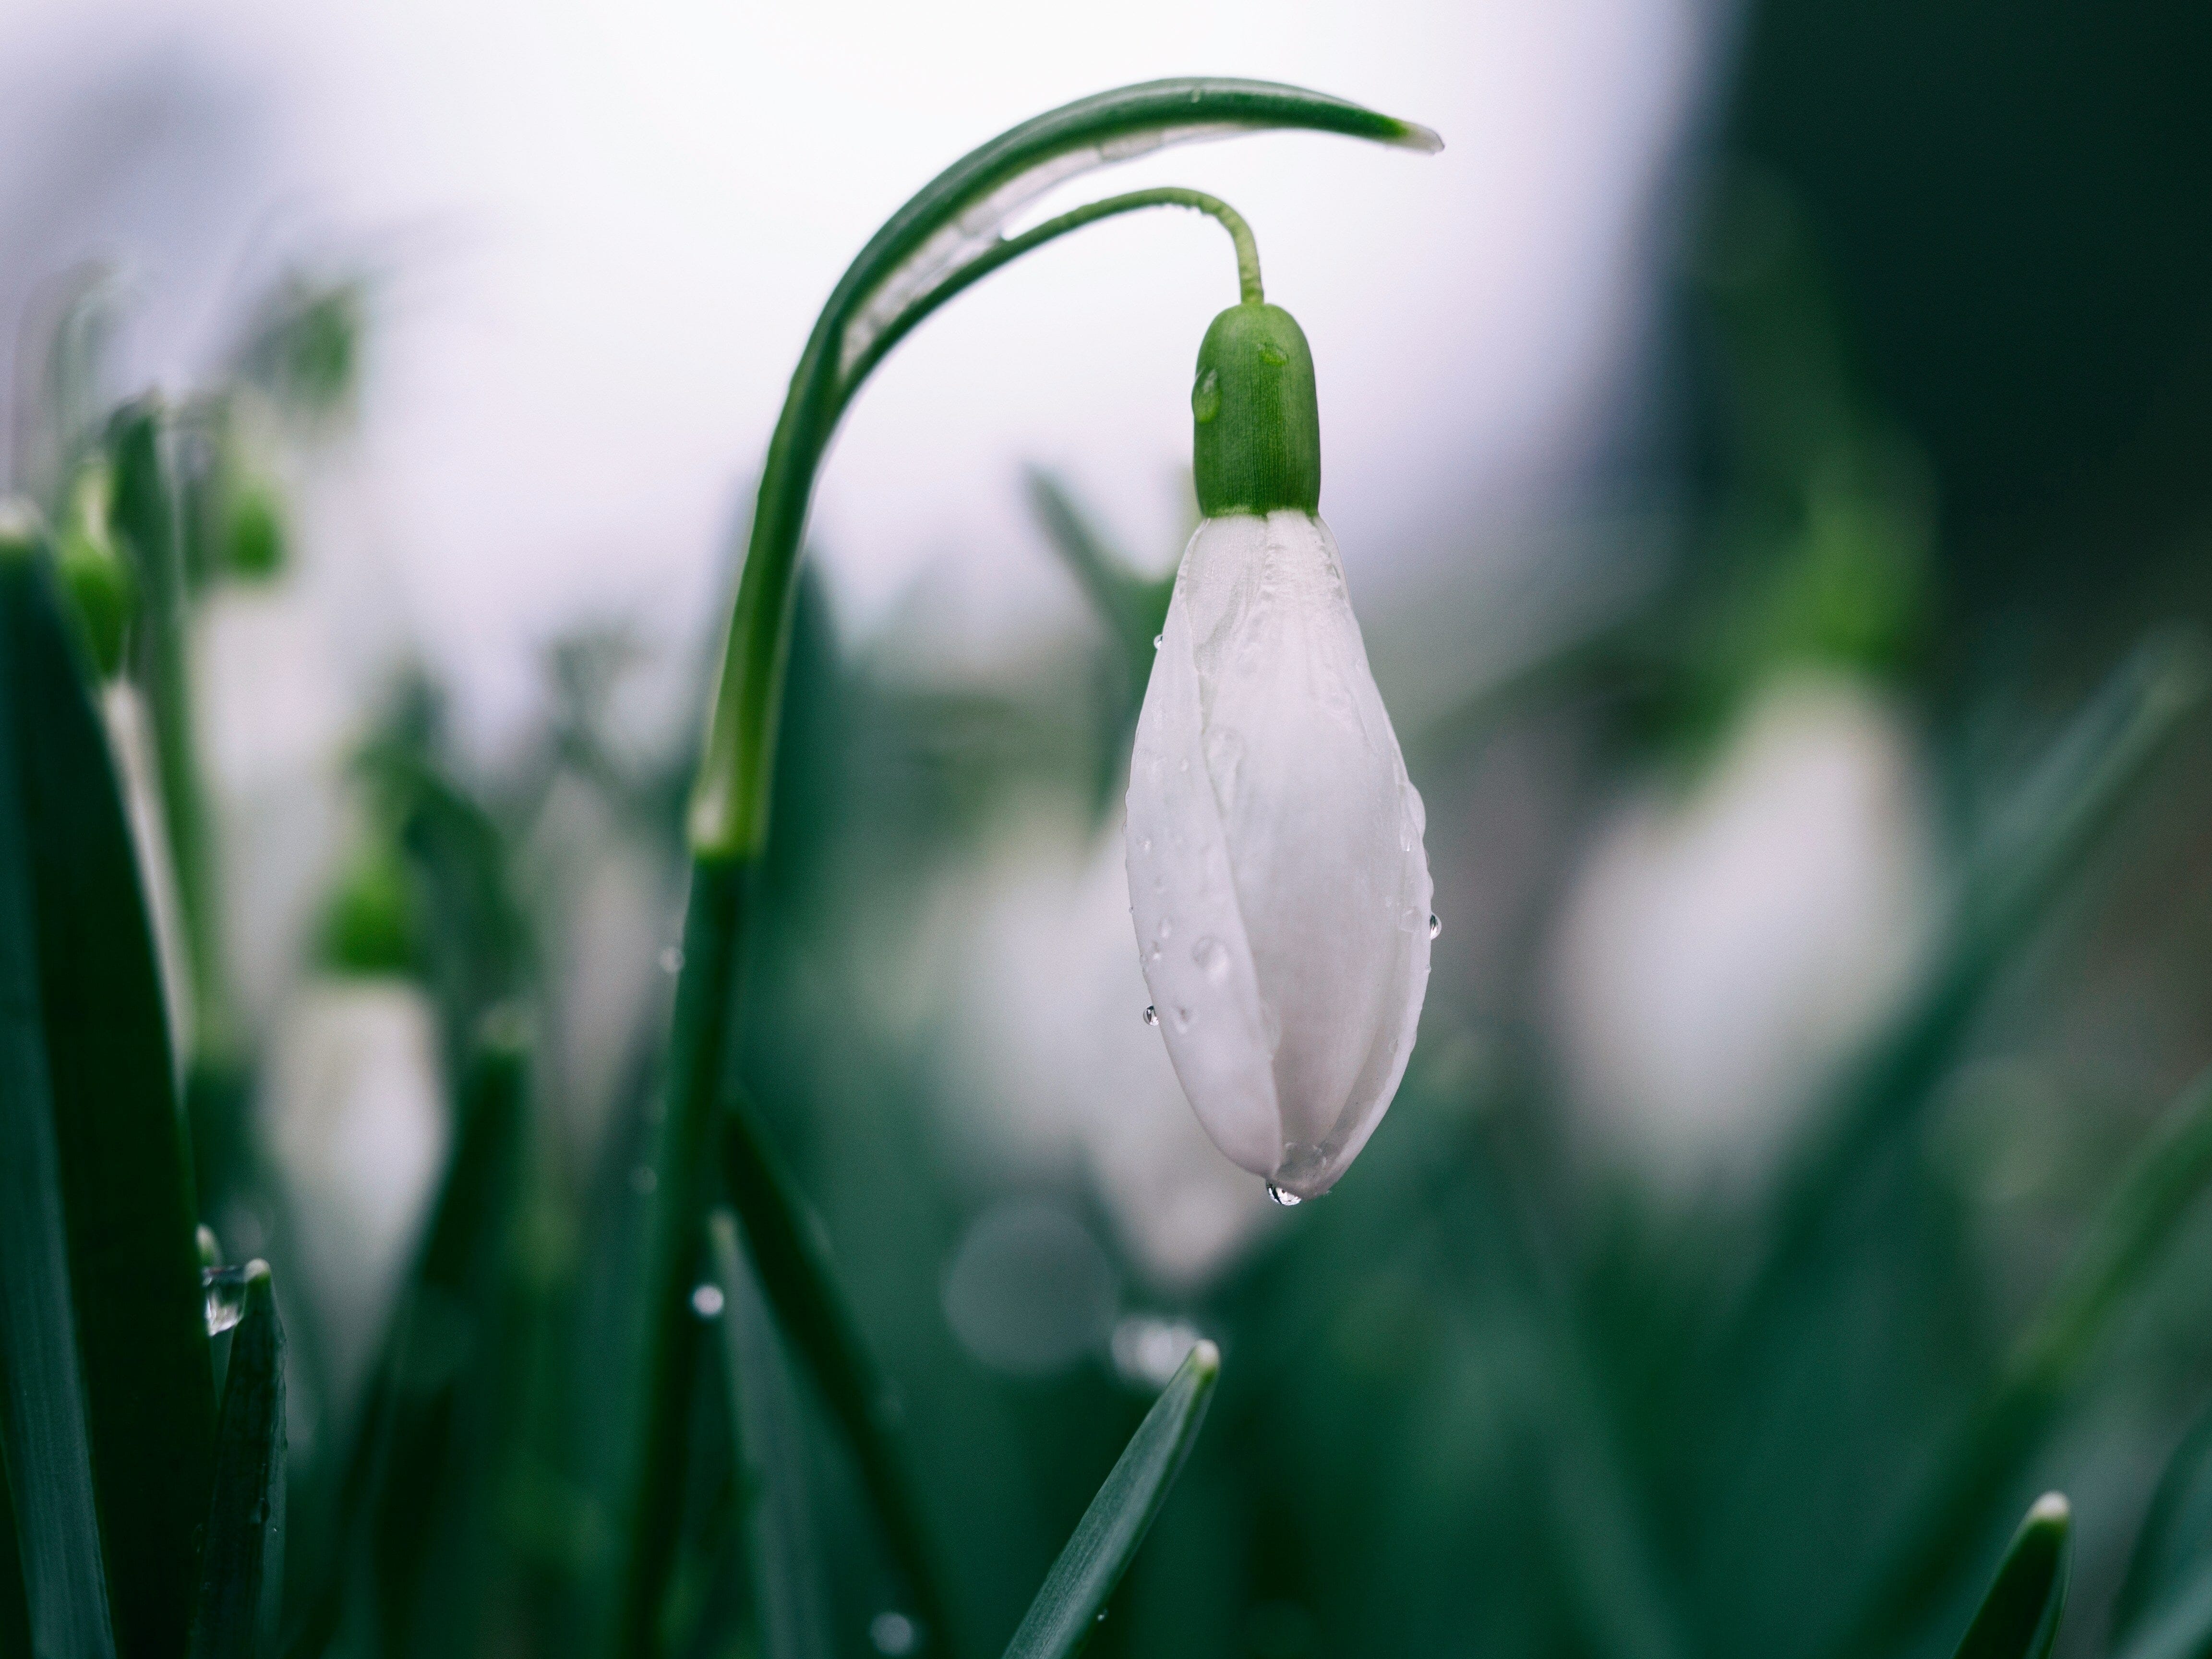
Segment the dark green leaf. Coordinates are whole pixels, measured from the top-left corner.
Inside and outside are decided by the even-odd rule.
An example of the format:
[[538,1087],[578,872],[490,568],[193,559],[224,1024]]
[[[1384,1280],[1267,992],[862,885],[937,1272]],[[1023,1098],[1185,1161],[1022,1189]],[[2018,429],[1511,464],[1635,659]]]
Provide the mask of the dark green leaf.
[[908,1577],[921,1620],[946,1647],[947,1613],[919,1510],[895,1442],[900,1407],[896,1390],[877,1364],[837,1281],[821,1225],[772,1145],[749,1102],[735,1097],[726,1112],[720,1148],[723,1182],[744,1227],[751,1261],[784,1332],[809,1369],[851,1445],[893,1553]]
[[1869,1651],[1893,1645],[1944,1589],[1996,1498],[2036,1449],[2131,1295],[2141,1289],[2160,1255],[2212,1181],[2212,1072],[2187,1089],[2090,1224],[2061,1278],[2014,1350],[2002,1380],[1947,1457],[1894,1551],[1891,1567],[1839,1652]]
[[22,526],[0,524],[0,1431],[14,1511],[21,1519],[21,1567],[34,1651],[101,1656],[114,1651],[100,1545],[83,1382],[76,1346],[44,1005],[26,733],[46,702],[27,649],[38,641],[44,595],[35,544]]
[[2112,1610],[2112,1628],[2116,1646],[2153,1612],[2212,1574],[2212,1413],[2206,1413],[2191,1428],[2169,1461],[2149,1506]]
[[2054,1492],[2037,1500],[2015,1533],[1990,1588],[1956,1651],[1957,1659],[2045,1659],[2056,1640],[2068,1589],[2071,1511],[2065,1498]]
[[200,1285],[188,1154],[175,1092],[165,1009],[135,851],[100,720],[87,694],[73,639],[41,560],[0,558],[0,656],[20,839],[7,857],[27,890],[36,1012],[69,1249],[68,1274],[117,1644],[129,1659],[161,1659],[181,1653],[190,1618],[198,1528],[212,1467],[213,1386]]
[[829,1659],[835,1648],[826,1621],[824,1577],[815,1540],[807,1492],[804,1420],[765,1301],[740,1251],[737,1218],[723,1208],[709,1218],[708,1237],[714,1279],[723,1297],[719,1322],[725,1376],[743,1475],[741,1500],[747,1509],[747,1538],[764,1659]]
[[1212,1342],[1200,1341],[1133,1435],[1057,1560],[1006,1650],[1007,1659],[1058,1659],[1078,1651],[1087,1640],[1171,1489],[1200,1429],[1219,1370],[1219,1354]]
[[233,1336],[221,1411],[212,1498],[207,1510],[203,1574],[191,1634],[190,1659],[251,1659],[275,1654],[283,1571],[285,1452],[283,1338],[268,1264],[256,1261],[246,1268],[244,1314]]
[[125,407],[114,419],[109,438],[114,471],[113,530],[131,558],[143,604],[140,636],[143,679],[155,742],[157,781],[175,877],[191,980],[190,1012],[194,1030],[187,1060],[195,1064],[227,1060],[234,1042],[216,890],[216,860],[212,822],[197,763],[188,644],[189,620],[178,504],[164,450],[165,415],[150,398]]
[[2123,1643],[2116,1629],[2113,1651],[2119,1659],[2201,1659],[2212,1651],[2212,1565],[2202,1565],[2195,1577],[2152,1607],[2131,1626],[2132,1635]]
[[[1970,1022],[2002,973],[2073,884],[2091,853],[2206,691],[2207,665],[2204,644],[2195,634],[2174,632],[2147,639],[2069,724],[2011,804],[1977,856],[1949,937],[1921,994],[1843,1080],[1827,1114],[1778,1185],[1771,1241],[1742,1300],[1735,1340],[1747,1343],[1776,1308],[1787,1304],[1793,1278],[1820,1239],[1826,1218],[1850,1189],[1851,1173],[1923,1109]],[[1721,1370],[1736,1370],[1733,1358],[1723,1357]]]
[[519,1425],[521,1353],[508,1290],[528,1155],[528,1051],[514,1019],[488,1021],[462,1084],[459,1130],[411,1274],[397,1299],[361,1409],[339,1492],[333,1547],[289,1650],[295,1659],[320,1652],[337,1630],[354,1552],[365,1541],[372,1550],[380,1626],[393,1651],[476,1650],[488,1588],[484,1553],[493,1537],[503,1449]]

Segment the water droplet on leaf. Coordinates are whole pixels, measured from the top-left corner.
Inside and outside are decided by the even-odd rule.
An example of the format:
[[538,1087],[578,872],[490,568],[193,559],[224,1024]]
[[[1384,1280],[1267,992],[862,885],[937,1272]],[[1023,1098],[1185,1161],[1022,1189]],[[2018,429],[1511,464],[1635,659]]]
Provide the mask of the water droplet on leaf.
[[702,1320],[714,1320],[721,1315],[725,1304],[724,1293],[717,1285],[709,1282],[699,1284],[692,1291],[690,1300],[695,1314]]
[[246,1270],[244,1267],[205,1268],[202,1273],[206,1326],[210,1337],[235,1328],[245,1316]]
[[639,1165],[631,1171],[629,1183],[634,1192],[641,1195],[650,1195],[657,1188],[657,1174],[649,1166]]
[[1262,362],[1272,367],[1279,367],[1287,362],[1287,355],[1271,341],[1261,340],[1257,349]]

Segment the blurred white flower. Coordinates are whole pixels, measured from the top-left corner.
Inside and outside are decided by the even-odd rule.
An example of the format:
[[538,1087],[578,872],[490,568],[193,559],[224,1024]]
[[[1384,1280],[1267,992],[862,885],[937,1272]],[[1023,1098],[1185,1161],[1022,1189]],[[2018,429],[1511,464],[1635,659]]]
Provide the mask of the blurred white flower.
[[987,849],[977,880],[962,884],[946,908],[962,918],[933,953],[951,973],[923,968],[923,978],[950,987],[961,1017],[943,1025],[951,1036],[950,1098],[964,1103],[969,1116],[958,1126],[964,1162],[988,1166],[994,1179],[1026,1184],[1083,1173],[1094,1183],[1121,1243],[1149,1283],[1174,1292],[1195,1289],[1220,1271],[1267,1220],[1270,1209],[1244,1178],[1212,1155],[1155,1035],[1139,1020],[1147,990],[1128,950],[1127,894],[1120,848],[1110,836],[1087,842],[1074,827],[1041,834],[1034,818],[1018,842]]
[[1359,1152],[1394,1097],[1413,1047],[1430,968],[1431,884],[1422,843],[1425,816],[1370,669],[1332,536],[1317,516],[1288,509],[1206,518],[1185,550],[1137,730],[1126,834],[1128,885],[1140,957],[1170,1058],[1200,1121],[1221,1151],[1290,1203],[1328,1191]]
[[277,1025],[263,1111],[264,1135],[280,1168],[316,1305],[325,1311],[334,1375],[343,1395],[362,1372],[446,1153],[450,1130],[439,1063],[435,1011],[418,985],[399,977],[329,975],[307,982],[291,998]]
[[1654,788],[1636,798],[1601,832],[1565,905],[1551,969],[1550,1001],[1570,1085],[1601,1139],[1678,1188],[1764,1170],[1834,1067],[1894,1006],[1920,971],[1942,896],[1928,782],[1907,723],[1891,698],[1861,679],[1809,672],[1775,681],[1744,714],[1722,754],[1686,798]]

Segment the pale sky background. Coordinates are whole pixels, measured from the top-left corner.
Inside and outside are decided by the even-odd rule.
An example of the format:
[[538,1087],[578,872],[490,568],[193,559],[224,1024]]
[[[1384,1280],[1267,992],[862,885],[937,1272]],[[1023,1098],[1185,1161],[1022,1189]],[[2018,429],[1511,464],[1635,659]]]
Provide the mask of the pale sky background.
[[[1184,183],[1227,197],[1256,228],[1271,297],[1298,315],[1316,349],[1323,404],[1325,499],[1362,609],[1492,570],[1496,527],[1562,495],[1632,391],[1720,16],[1697,0],[1402,0],[1395,4],[792,5],[422,0],[305,6],[262,0],[19,0],[0,12],[0,208],[30,242],[0,249],[0,302],[20,310],[29,283],[92,252],[119,257],[143,301],[132,368],[175,386],[190,379],[241,279],[290,248],[387,265],[356,449],[319,511],[358,600],[358,634],[410,635],[455,684],[468,730],[492,743],[529,708],[544,642],[583,619],[624,619],[665,644],[694,634],[720,592],[721,552],[816,308],[876,225],[945,163],[1027,115],[1107,86],[1172,74],[1219,73],[1300,82],[1436,126],[1449,147],[1436,159],[1320,136],[1264,136],[1176,150],[1074,181],[1036,211],[1150,183]],[[1020,504],[1021,463],[1062,467],[1132,549],[1164,563],[1182,520],[1189,366],[1207,319],[1236,295],[1226,242],[1195,216],[1160,213],[1094,229],[990,280],[933,319],[878,374],[846,428],[819,497],[815,531],[848,630],[879,629],[927,572],[957,554],[956,608],[987,638],[1066,602],[1066,588]],[[106,161],[56,172],[68,145],[142,129]]]

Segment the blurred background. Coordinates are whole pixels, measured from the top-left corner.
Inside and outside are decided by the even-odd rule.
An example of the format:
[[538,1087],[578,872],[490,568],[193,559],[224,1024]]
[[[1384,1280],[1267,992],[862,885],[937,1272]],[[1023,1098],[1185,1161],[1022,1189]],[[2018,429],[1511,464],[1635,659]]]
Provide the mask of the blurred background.
[[[231,1257],[271,1256],[293,1328],[299,1526],[339,1505],[333,1469],[453,1139],[450,1078],[487,1009],[535,1030],[532,1243],[558,1352],[479,1532],[520,1594],[474,1608],[516,1650],[561,1651],[607,1553],[590,1335],[622,1281],[683,907],[680,808],[760,457],[814,312],[873,228],[945,163],[1034,112],[1115,83],[1198,72],[1296,82],[1437,127],[1436,159],[1299,135],[1170,150],[1043,202],[1176,182],[1233,202],[1316,347],[1331,523],[1427,822],[1442,931],[1416,1059],[1392,1116],[1327,1204],[1285,1215],[1210,1147],[1180,1097],[1130,950],[1118,830],[1126,750],[1149,652],[1104,593],[1153,604],[1189,530],[1188,364],[1233,272],[1215,228],[1181,214],[1114,222],[994,276],[902,346],[848,421],[813,515],[765,905],[749,970],[747,1081],[823,1218],[862,1323],[903,1394],[908,1451],[975,1650],[1000,1643],[1146,1403],[1200,1334],[1226,1353],[1217,1415],[1094,1651],[1135,1654],[1793,1653],[1947,1649],[2012,1519],[2043,1485],[2068,1485],[2083,1525],[2069,1652],[2100,1647],[2147,1493],[2212,1387],[2211,1234],[2192,1224],[2034,1413],[2009,1395],[2056,1278],[2160,1111],[2212,1053],[2212,727],[2180,714],[2156,757],[2134,757],[2139,705],[2184,701],[2212,585],[2212,15],[2191,5],[1686,3],[816,7],[31,3],[0,14],[0,342],[8,477],[68,534],[100,532],[83,456],[115,403],[155,387],[183,422],[207,556],[192,577],[190,721],[212,802],[205,882],[218,924],[166,940],[184,1027],[234,1060],[230,1115],[200,1134],[204,1201]],[[816,1449],[839,1625],[857,1652],[918,1650],[833,1437]],[[688,1651],[738,1652],[708,1552],[672,1627]],[[387,1600],[332,1639],[416,1652],[424,1601]],[[118,695],[109,720],[150,801],[149,716]]]

